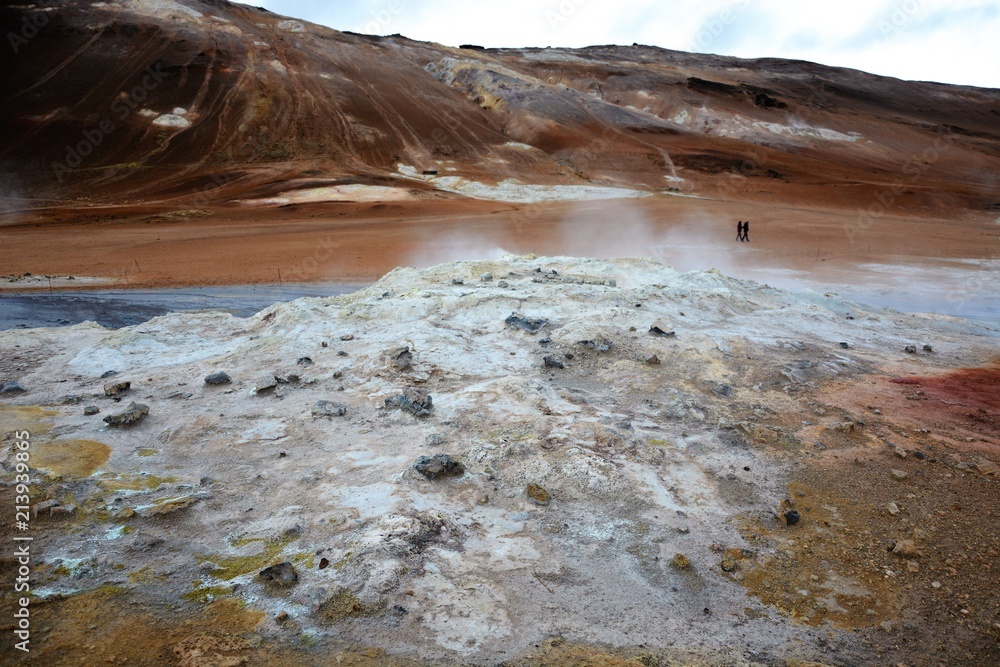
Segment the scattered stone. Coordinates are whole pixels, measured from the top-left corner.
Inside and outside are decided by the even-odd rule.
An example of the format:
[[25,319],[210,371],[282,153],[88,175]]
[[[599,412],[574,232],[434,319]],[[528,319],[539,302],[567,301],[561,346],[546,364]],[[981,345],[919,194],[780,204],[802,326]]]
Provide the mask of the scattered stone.
[[672,559],[671,563],[675,567],[679,569],[686,569],[690,568],[691,564],[690,559],[684,555],[677,552]]
[[27,392],[27,388],[19,382],[13,381],[0,385],[0,394],[11,394]]
[[87,416],[92,416],[100,413],[99,407],[93,405],[84,407],[83,414]]
[[891,515],[895,516],[900,514],[900,510],[898,506],[895,502],[891,502],[886,505],[887,510]]
[[941,582],[935,581],[931,583],[932,588],[936,589],[940,589],[942,586]]
[[117,375],[117,371],[113,370],[109,370],[105,372],[100,376],[100,379],[106,379],[115,375]]
[[549,505],[551,501],[551,497],[548,491],[541,486],[535,483],[529,483],[527,486],[526,491],[528,499],[533,503],[540,506],[545,506]]
[[346,342],[353,341],[356,337],[352,334],[344,334],[340,336],[340,340]]
[[305,366],[310,365],[314,362],[309,356],[305,356],[297,359],[297,364]]
[[347,351],[341,350],[337,352],[337,356],[343,357],[347,357],[348,355]]
[[911,560],[907,562],[907,571],[910,573],[917,573],[921,570],[918,562]]
[[222,371],[218,371],[207,375],[204,379],[204,383],[211,385],[222,385],[231,383],[231,377],[226,373]]
[[690,527],[686,525],[682,525],[682,526],[677,527],[677,532],[681,533],[682,534],[689,534],[690,532]]
[[551,355],[543,357],[544,367],[549,368],[554,368],[561,369],[565,368],[564,363],[556,357]]
[[190,507],[198,501],[200,497],[189,494],[174,497],[170,497],[159,500],[151,507],[142,511],[143,516],[160,516],[170,514]]
[[894,446],[893,449],[896,455],[901,458],[906,458],[908,453],[904,448],[898,446]]
[[904,348],[904,352],[911,354],[916,354],[917,350],[915,345],[909,345]]
[[388,361],[389,365],[397,370],[402,371],[410,370],[412,366],[413,355],[408,345],[395,348],[382,352]]
[[298,583],[298,575],[293,565],[288,562],[282,562],[264,569],[259,572],[258,576],[261,581],[268,585],[279,588],[290,588]]
[[120,510],[114,515],[116,518],[123,519],[129,519],[134,517],[137,513],[133,508],[129,507],[125,507]]
[[273,373],[266,373],[259,375],[255,383],[255,393],[262,393],[267,392],[276,388],[278,384],[278,380]]
[[919,553],[917,549],[916,544],[913,540],[901,540],[896,543],[892,549],[892,553],[907,558],[917,557]]
[[891,622],[889,621],[885,621],[880,624],[881,629],[886,632],[892,632],[894,628]]
[[652,354],[645,359],[645,363],[649,365],[661,365],[661,360],[656,354]]
[[975,469],[983,476],[989,476],[1000,477],[1000,470],[997,465],[989,461],[984,460],[975,465]]
[[785,512],[783,516],[787,525],[790,526],[797,524],[801,518],[799,513],[795,510],[790,510]]
[[660,319],[652,324],[649,330],[651,334],[656,336],[673,337],[675,336],[675,332],[671,326]]
[[712,392],[721,397],[731,397],[733,392],[732,386],[721,384],[712,389]]
[[465,471],[464,465],[447,454],[437,454],[433,456],[421,456],[417,458],[413,466],[416,471],[428,479],[434,480],[440,477],[455,477],[463,475]]
[[735,572],[739,567],[738,562],[734,555],[727,552],[723,556],[720,565],[722,570],[727,573]]
[[509,283],[506,281],[502,280],[497,283],[498,288],[505,289],[509,288]]
[[144,404],[138,404],[133,401],[123,412],[106,416],[103,421],[111,426],[129,426],[137,423],[143,420],[149,413],[149,407]]
[[453,285],[463,285],[465,284],[463,279],[459,278],[453,278],[451,282],[452,282]]
[[901,481],[907,479],[908,475],[909,474],[904,471],[896,469],[892,469],[891,473],[894,478]]
[[612,348],[613,342],[605,337],[597,340],[586,340],[578,341],[577,344],[600,352],[608,352]]
[[326,400],[320,400],[311,408],[311,414],[315,417],[337,417],[347,415],[347,406],[343,404]]
[[328,566],[329,568],[330,562],[328,558],[322,557],[319,562],[318,567],[318,569],[322,570],[327,568]]
[[64,397],[61,402],[65,405],[73,405],[81,403],[84,400],[82,396],[73,394],[71,394]]
[[33,518],[37,518],[40,512],[47,512],[50,517],[53,510],[61,505],[61,503],[53,498],[48,500],[42,501],[32,506],[31,510]]
[[845,349],[849,349],[850,348],[850,344],[847,342],[840,342],[839,344],[841,348]]
[[549,323],[548,321],[540,318],[536,319],[530,319],[514,314],[512,314],[505,319],[505,323],[510,326],[523,330],[532,335],[536,334]]
[[409,412],[418,417],[424,417],[430,414],[433,408],[432,396],[423,391],[414,389],[402,394],[390,397],[385,399],[385,407],[400,409]]
[[490,272],[486,272],[481,274],[480,279],[481,282],[489,282],[493,280],[493,276]]
[[923,351],[929,353],[933,353],[933,349],[931,345],[927,344],[926,344],[922,347]]
[[72,504],[68,504],[64,505],[61,505],[54,507],[50,510],[50,516],[62,515],[71,516],[75,514],[77,510],[77,506]]
[[280,624],[286,623],[290,618],[288,612],[284,610],[280,612],[275,616],[275,621]]
[[446,441],[445,437],[439,433],[434,433],[427,436],[424,443],[428,446],[433,447],[444,445]]
[[104,392],[106,396],[118,396],[124,394],[130,390],[131,383],[127,381],[112,383],[108,383],[104,385]]

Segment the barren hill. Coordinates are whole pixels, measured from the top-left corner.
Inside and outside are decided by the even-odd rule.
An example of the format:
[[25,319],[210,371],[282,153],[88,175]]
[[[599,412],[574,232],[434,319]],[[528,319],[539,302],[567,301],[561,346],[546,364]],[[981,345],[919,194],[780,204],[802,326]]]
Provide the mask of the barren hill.
[[470,197],[519,201],[545,197],[622,196],[624,190],[853,206],[860,203],[920,211],[997,208],[1000,165],[1000,91],[904,81],[803,62],[696,55],[640,45],[534,49],[455,48],[393,36],[384,38],[345,33],[221,0],[118,1],[114,2],[43,2],[2,10],[3,23],[14,28],[0,63],[8,79],[0,95],[0,167],[6,188],[35,204],[153,202],[216,204],[236,200],[271,198],[267,203],[374,198]]

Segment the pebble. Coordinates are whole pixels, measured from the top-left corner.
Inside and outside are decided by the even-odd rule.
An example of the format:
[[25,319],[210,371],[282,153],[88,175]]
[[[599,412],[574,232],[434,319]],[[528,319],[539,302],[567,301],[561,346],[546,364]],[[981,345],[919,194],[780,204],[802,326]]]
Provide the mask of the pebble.
[[783,514],[787,526],[791,526],[797,524],[800,520],[800,514],[795,510],[789,510]]
[[892,502],[888,504],[887,503],[886,508],[889,513],[894,516],[898,515],[901,512],[897,504]]
[[258,576],[264,582],[272,586],[283,588],[289,588],[298,583],[298,575],[293,565],[288,562],[282,562],[261,570]]
[[652,354],[645,359],[645,363],[651,365],[660,365],[661,361],[656,354]]
[[86,406],[83,411],[84,415],[90,416],[98,414],[100,411],[99,407],[91,405],[92,406]]
[[311,414],[315,417],[332,417],[343,416],[347,414],[347,406],[341,403],[325,400],[320,400],[311,408]]
[[419,473],[428,479],[434,480],[440,477],[457,477],[463,475],[465,471],[464,465],[447,454],[437,454],[433,456],[422,456],[418,457],[412,467]]
[[911,354],[916,354],[917,350],[915,345],[909,345],[904,348],[904,352]]
[[105,372],[99,377],[102,379],[106,379],[115,375],[117,375],[117,371],[115,370],[109,370]]
[[935,581],[931,583],[932,588],[936,589],[940,589],[942,586],[941,582]]
[[344,334],[340,336],[340,340],[346,342],[353,341],[356,337],[352,334],[347,333],[349,334]]
[[257,377],[255,384],[255,391],[258,393],[262,393],[274,389],[278,384],[277,378],[271,373],[265,373]]
[[533,503],[540,506],[547,506],[551,501],[551,497],[548,491],[541,486],[535,483],[529,483],[527,486],[526,491],[528,499]]
[[222,385],[231,383],[231,377],[226,373],[222,371],[218,371],[207,375],[204,379],[204,383],[212,385]]
[[896,469],[893,469],[891,472],[892,476],[897,480],[904,480],[908,477],[908,473],[904,471]]
[[489,282],[493,280],[493,276],[490,272],[486,272],[481,274],[480,279],[481,282]]
[[892,553],[909,558],[919,556],[915,542],[912,540],[900,540],[893,547]]
[[565,368],[564,363],[556,357],[551,355],[543,357],[544,367],[549,368],[554,368],[561,369]]
[[671,561],[673,566],[679,569],[688,569],[691,565],[690,559],[686,556],[680,553],[676,553]]
[[112,426],[127,426],[135,424],[143,420],[149,413],[149,407],[144,404],[138,404],[133,401],[123,412],[116,414],[106,416],[103,421]]
[[106,396],[117,396],[125,393],[130,390],[131,383],[127,381],[123,381],[125,382],[110,383],[105,384],[103,388]]

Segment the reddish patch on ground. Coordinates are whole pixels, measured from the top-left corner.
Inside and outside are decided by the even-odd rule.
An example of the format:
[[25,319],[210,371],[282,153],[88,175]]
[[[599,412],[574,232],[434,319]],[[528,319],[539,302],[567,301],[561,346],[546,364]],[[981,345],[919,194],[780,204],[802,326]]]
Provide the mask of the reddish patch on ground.
[[944,375],[909,379],[893,380],[895,384],[918,384],[936,398],[959,404],[963,407],[983,409],[1000,414],[1000,365],[985,367],[958,369]]

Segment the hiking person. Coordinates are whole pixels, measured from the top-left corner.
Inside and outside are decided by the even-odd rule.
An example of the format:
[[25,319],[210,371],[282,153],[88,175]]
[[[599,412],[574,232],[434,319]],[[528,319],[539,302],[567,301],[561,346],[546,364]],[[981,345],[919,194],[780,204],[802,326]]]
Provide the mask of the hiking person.
[[743,239],[741,239],[745,242],[749,242],[749,236],[748,238],[749,228],[749,221],[747,221],[743,223]]
[[741,221],[739,221],[738,226],[738,230],[737,239],[735,240],[741,241],[743,240],[744,226],[743,228],[744,223]]

